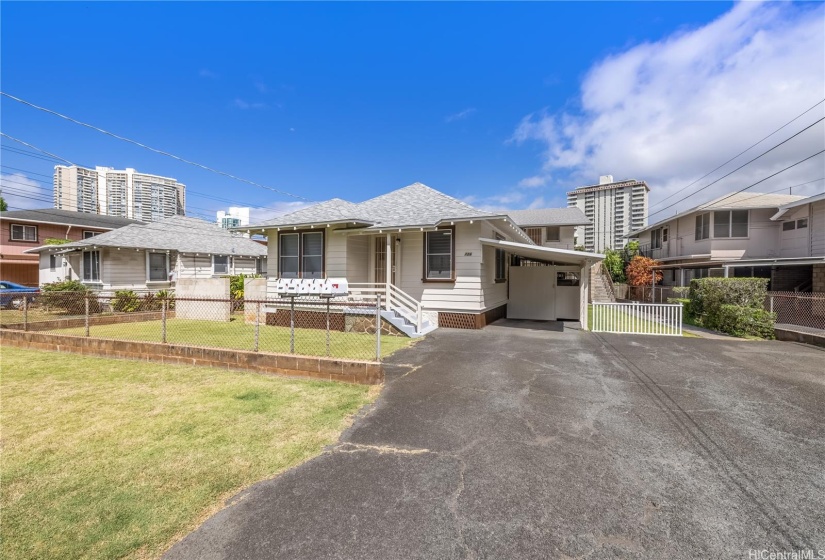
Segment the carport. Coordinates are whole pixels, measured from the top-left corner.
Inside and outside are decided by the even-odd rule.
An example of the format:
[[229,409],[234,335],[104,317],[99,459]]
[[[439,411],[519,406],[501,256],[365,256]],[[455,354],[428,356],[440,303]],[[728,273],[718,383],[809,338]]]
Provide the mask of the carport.
[[506,318],[540,320],[579,319],[583,329],[588,329],[589,271],[591,266],[605,258],[603,254],[547,247],[509,241],[481,238],[482,245],[492,247],[520,257],[520,263],[509,267],[509,295]]

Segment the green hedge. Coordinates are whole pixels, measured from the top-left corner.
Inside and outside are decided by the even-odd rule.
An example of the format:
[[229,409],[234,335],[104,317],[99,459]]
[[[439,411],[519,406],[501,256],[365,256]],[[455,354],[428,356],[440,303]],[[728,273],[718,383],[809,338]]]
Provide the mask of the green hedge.
[[692,280],[689,293],[689,304],[686,309],[692,316],[698,318],[705,327],[738,336],[759,336],[765,338],[773,338],[773,324],[776,319],[764,310],[764,303],[767,296],[768,278],[704,278]]
[[716,314],[721,305],[734,305],[744,307],[762,309],[767,295],[768,278],[704,278],[692,280],[689,293],[690,305],[690,311],[694,316],[703,317],[709,314]]
[[738,337],[751,336],[768,339],[775,338],[774,327],[776,314],[761,309],[731,305],[721,305],[719,311],[714,316],[716,325],[712,328]]

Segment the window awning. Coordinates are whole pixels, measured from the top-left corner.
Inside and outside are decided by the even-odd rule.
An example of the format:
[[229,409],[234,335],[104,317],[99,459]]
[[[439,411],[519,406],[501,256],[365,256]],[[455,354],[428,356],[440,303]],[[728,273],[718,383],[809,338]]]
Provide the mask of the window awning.
[[479,238],[482,245],[494,247],[530,259],[544,261],[552,261],[556,263],[584,266],[589,266],[604,259],[605,255],[597,253],[592,253],[583,251],[560,249],[516,242],[483,238]]

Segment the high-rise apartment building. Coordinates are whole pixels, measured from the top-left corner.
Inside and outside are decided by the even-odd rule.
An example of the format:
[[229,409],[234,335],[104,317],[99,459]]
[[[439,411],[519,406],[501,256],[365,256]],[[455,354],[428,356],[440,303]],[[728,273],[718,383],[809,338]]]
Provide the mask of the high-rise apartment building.
[[226,211],[217,211],[216,215],[217,219],[217,224],[224,229],[249,225],[250,207],[231,207]]
[[141,173],[131,168],[119,171],[109,167],[97,167],[93,169],[76,166],[59,166],[55,166],[53,195],[55,208],[129,218],[146,222],[153,222],[175,215],[185,215],[185,186],[174,179],[160,176]]
[[644,181],[630,180],[615,182],[612,175],[600,176],[599,184],[581,187],[567,193],[569,207],[577,207],[583,211],[592,224],[578,227],[576,231],[577,245],[583,245],[586,251],[602,252],[607,249],[622,249],[628,241],[623,237],[629,233],[647,226],[648,220],[648,193],[650,189]]

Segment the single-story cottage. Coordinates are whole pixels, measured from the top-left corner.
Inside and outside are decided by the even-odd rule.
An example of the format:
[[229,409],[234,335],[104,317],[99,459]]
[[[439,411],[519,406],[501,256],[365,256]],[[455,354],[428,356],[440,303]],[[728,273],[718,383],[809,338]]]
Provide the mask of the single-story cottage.
[[26,251],[40,255],[40,284],[63,280],[79,279],[93,289],[101,291],[129,290],[156,290],[172,288],[178,278],[208,278],[240,274],[266,274],[267,247],[262,243],[231,232],[203,220],[181,216],[173,216],[157,222],[130,225],[86,239],[61,245],[45,245]]
[[578,242],[576,238],[576,231],[578,227],[592,224],[591,220],[587,218],[583,211],[577,207],[570,207],[566,208],[555,208],[516,210],[509,211],[508,214],[525,232],[536,245],[564,249],[575,249]]
[[[588,271],[603,255],[537,244],[508,213],[485,212],[418,182],[357,204],[336,198],[257,224],[235,229],[251,233],[260,233],[269,237],[267,297],[276,297],[278,278],[346,278],[351,292],[372,291],[383,295],[389,322],[394,314],[405,319],[414,337],[437,326],[479,328],[500,317],[549,320],[572,319],[587,323]],[[540,223],[538,227],[556,227],[556,223]]]

